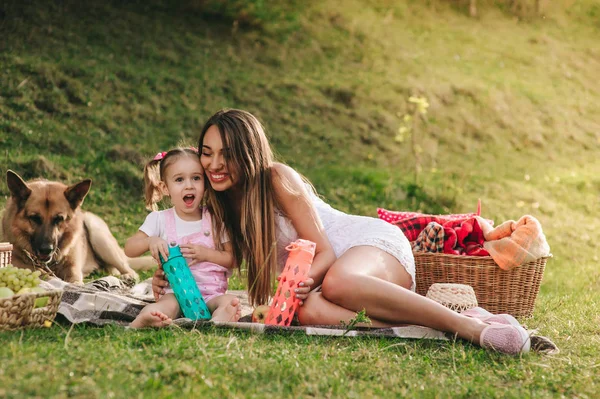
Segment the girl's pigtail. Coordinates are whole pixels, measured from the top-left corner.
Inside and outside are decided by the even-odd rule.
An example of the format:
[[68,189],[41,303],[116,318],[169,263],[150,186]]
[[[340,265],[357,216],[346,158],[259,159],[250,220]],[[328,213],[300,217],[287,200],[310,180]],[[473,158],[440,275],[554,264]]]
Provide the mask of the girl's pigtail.
[[153,211],[157,211],[158,209],[157,203],[164,197],[159,187],[159,183],[161,182],[160,175],[160,167],[161,159],[153,159],[144,166],[144,193],[146,209]]

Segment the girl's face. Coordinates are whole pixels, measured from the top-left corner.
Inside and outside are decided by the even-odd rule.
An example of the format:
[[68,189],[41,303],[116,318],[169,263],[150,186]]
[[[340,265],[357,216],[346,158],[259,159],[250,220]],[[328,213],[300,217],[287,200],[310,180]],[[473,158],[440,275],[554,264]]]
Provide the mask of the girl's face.
[[216,191],[225,191],[234,186],[237,182],[237,177],[232,170],[229,169],[227,162],[229,154],[229,149],[223,147],[223,142],[217,126],[213,124],[206,132],[204,136],[201,151],[201,163],[205,171],[212,188]]
[[183,156],[167,167],[162,186],[163,194],[169,196],[173,205],[175,208],[179,217],[185,220],[197,220],[201,215],[200,205],[204,194],[204,176],[202,166],[198,158],[194,156]]

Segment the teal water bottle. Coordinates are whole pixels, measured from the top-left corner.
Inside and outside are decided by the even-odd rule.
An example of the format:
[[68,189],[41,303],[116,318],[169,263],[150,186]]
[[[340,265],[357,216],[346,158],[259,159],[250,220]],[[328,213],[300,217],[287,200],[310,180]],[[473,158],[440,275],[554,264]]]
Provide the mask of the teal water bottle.
[[187,263],[181,252],[179,245],[169,245],[169,258],[165,263],[161,255],[162,266],[171,287],[179,304],[184,316],[192,320],[210,320],[211,314],[194,279]]

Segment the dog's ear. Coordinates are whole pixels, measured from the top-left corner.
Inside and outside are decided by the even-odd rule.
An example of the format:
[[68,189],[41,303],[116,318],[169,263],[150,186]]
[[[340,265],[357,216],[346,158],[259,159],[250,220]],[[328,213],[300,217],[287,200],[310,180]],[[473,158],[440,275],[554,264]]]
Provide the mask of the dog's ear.
[[78,207],[82,204],[84,199],[88,193],[90,189],[92,181],[91,179],[86,179],[74,185],[70,186],[66,189],[64,194],[71,206],[73,210]]
[[16,200],[19,208],[22,208],[24,204],[32,193],[32,191],[18,174],[11,170],[7,170],[6,181],[12,197]]

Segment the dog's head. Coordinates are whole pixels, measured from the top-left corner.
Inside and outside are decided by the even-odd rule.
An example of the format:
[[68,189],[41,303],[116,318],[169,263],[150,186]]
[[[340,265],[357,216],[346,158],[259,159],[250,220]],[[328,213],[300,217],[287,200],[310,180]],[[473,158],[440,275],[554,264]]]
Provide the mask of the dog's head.
[[43,263],[51,262],[58,250],[68,244],[79,229],[74,222],[78,215],[80,207],[91,186],[91,180],[87,179],[68,187],[62,183],[43,180],[35,180],[27,183],[13,171],[9,170],[7,174],[7,183],[16,212],[10,227],[13,234],[15,246],[25,251],[31,256]]

